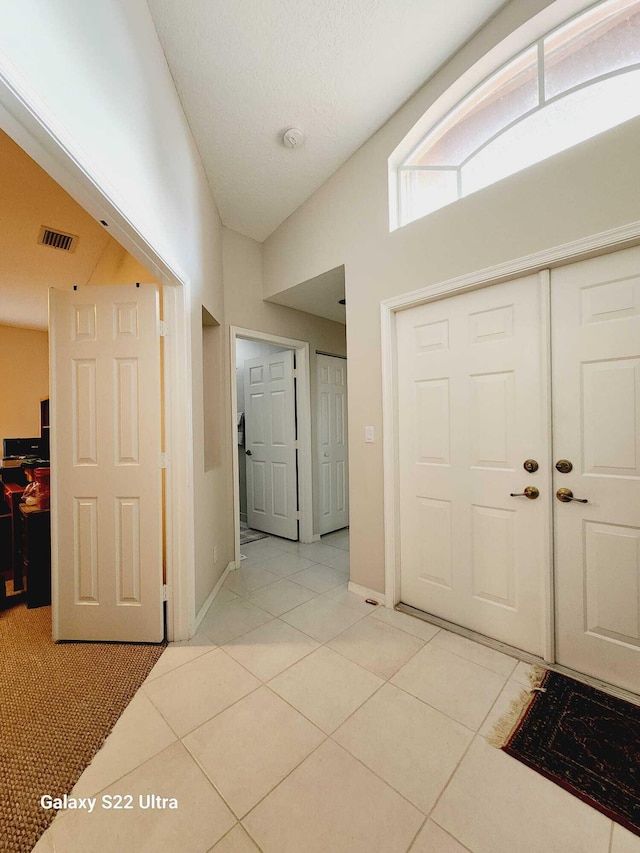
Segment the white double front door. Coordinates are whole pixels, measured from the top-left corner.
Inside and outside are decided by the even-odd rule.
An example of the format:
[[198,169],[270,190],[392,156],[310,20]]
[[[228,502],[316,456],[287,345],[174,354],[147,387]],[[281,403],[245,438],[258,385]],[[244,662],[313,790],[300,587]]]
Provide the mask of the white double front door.
[[[401,601],[537,655],[550,657],[549,633],[555,615],[555,659],[560,663],[638,693],[640,686],[640,249],[630,249],[434,302],[398,314],[397,332]],[[556,492],[567,488],[577,500],[559,501]]]

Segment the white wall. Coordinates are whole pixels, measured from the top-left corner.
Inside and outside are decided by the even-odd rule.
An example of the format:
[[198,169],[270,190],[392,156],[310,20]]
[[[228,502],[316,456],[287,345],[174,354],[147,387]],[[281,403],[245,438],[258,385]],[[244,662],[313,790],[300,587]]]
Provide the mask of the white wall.
[[42,331],[12,327],[0,323],[0,448],[3,439],[8,438],[40,436],[40,400],[49,396],[49,379],[48,334]]
[[[43,141],[40,149],[35,143],[31,153],[73,196],[100,218],[93,182],[109,197],[104,207],[117,222],[127,221],[186,285],[191,351],[187,356],[185,381],[194,401],[185,407],[184,419],[193,426],[193,461],[191,498],[194,529],[191,539],[195,555],[196,610],[200,607],[233,554],[232,531],[226,512],[230,480],[228,454],[223,454],[219,465],[205,473],[203,448],[201,304],[221,323],[223,307],[221,224],[208,183],[144,0],[102,0],[98,3],[81,0],[0,0],[0,105],[4,106],[0,119],[6,131],[15,138],[26,125],[34,137]],[[80,166],[79,174],[65,169],[66,157],[56,154],[47,136],[37,128],[42,121]],[[212,562],[213,544],[218,545],[219,563]],[[139,240],[136,246],[138,260],[142,260]],[[30,104],[30,110],[20,106],[20,99]]]
[[[528,39],[545,32],[555,5],[541,0],[513,0],[436,75],[411,100],[264,243],[264,294],[272,295],[345,263],[349,368],[351,579],[355,582],[380,591],[384,590],[384,560],[380,301],[419,288],[640,219],[637,188],[640,184],[640,120],[639,118],[389,234],[388,222],[388,157],[421,116],[462,74],[469,73],[488,51],[500,52],[499,42],[509,36],[510,52],[525,45],[508,35],[525,23],[537,10],[549,7],[528,31]],[[364,426],[374,425],[378,439],[375,444],[364,444]],[[558,5],[566,11],[578,4],[563,0]]]

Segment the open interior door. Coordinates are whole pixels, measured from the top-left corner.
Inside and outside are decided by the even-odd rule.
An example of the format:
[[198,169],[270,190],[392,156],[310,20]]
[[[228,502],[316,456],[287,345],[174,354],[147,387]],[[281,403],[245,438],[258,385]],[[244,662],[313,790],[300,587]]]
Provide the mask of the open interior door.
[[292,350],[286,350],[275,354],[246,360],[244,366],[246,449],[247,505],[247,520],[249,527],[288,539],[298,540],[296,430],[295,413],[294,354]]
[[161,386],[158,290],[154,285],[86,287],[79,291],[49,290],[52,484],[51,488],[53,640],[91,640],[137,642],[160,642],[164,635],[163,613],[161,439]]

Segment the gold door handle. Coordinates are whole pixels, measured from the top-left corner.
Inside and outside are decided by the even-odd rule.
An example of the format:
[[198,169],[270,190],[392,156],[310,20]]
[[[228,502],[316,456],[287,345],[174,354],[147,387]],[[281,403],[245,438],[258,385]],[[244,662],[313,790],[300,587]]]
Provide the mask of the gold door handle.
[[588,499],[583,499],[575,498],[571,490],[566,488],[559,488],[556,493],[557,499],[562,502],[569,502],[574,501],[582,503],[588,503]]
[[510,497],[523,496],[533,501],[539,497],[539,491],[537,487],[533,486],[527,486],[522,493],[510,493]]

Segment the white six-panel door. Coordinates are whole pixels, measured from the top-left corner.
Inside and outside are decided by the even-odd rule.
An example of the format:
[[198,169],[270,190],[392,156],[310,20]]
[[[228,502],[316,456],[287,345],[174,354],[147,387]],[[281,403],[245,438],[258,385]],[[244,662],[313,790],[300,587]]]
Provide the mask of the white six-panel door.
[[347,364],[346,359],[321,354],[317,354],[317,383],[318,407],[317,430],[320,509],[319,514],[319,533],[323,534],[346,527],[349,523],[348,506],[348,452],[347,429]]
[[552,270],[554,463],[562,459],[573,464],[570,473],[555,472],[554,490],[568,487],[576,498],[589,501],[562,503],[555,498],[555,566],[557,597],[557,658],[560,663],[640,694],[640,248],[633,248]]
[[162,581],[161,393],[158,291],[154,285],[105,287],[88,287],[78,291],[49,290],[52,441],[52,544],[54,640],[161,641],[164,635]]
[[298,540],[294,365],[294,352],[288,349],[275,354],[246,360],[244,364],[245,420],[246,439],[245,443],[247,490],[247,522],[249,527],[289,539]]
[[[445,299],[400,313],[397,318],[397,353],[401,574],[401,601],[420,609],[541,656],[544,652],[545,620],[545,575],[549,570],[548,518],[550,497],[546,364],[541,346],[542,290],[536,275]],[[511,497],[511,493],[522,493],[527,486],[537,486],[540,498]],[[522,466],[528,458],[539,462],[539,470],[531,475]]]

